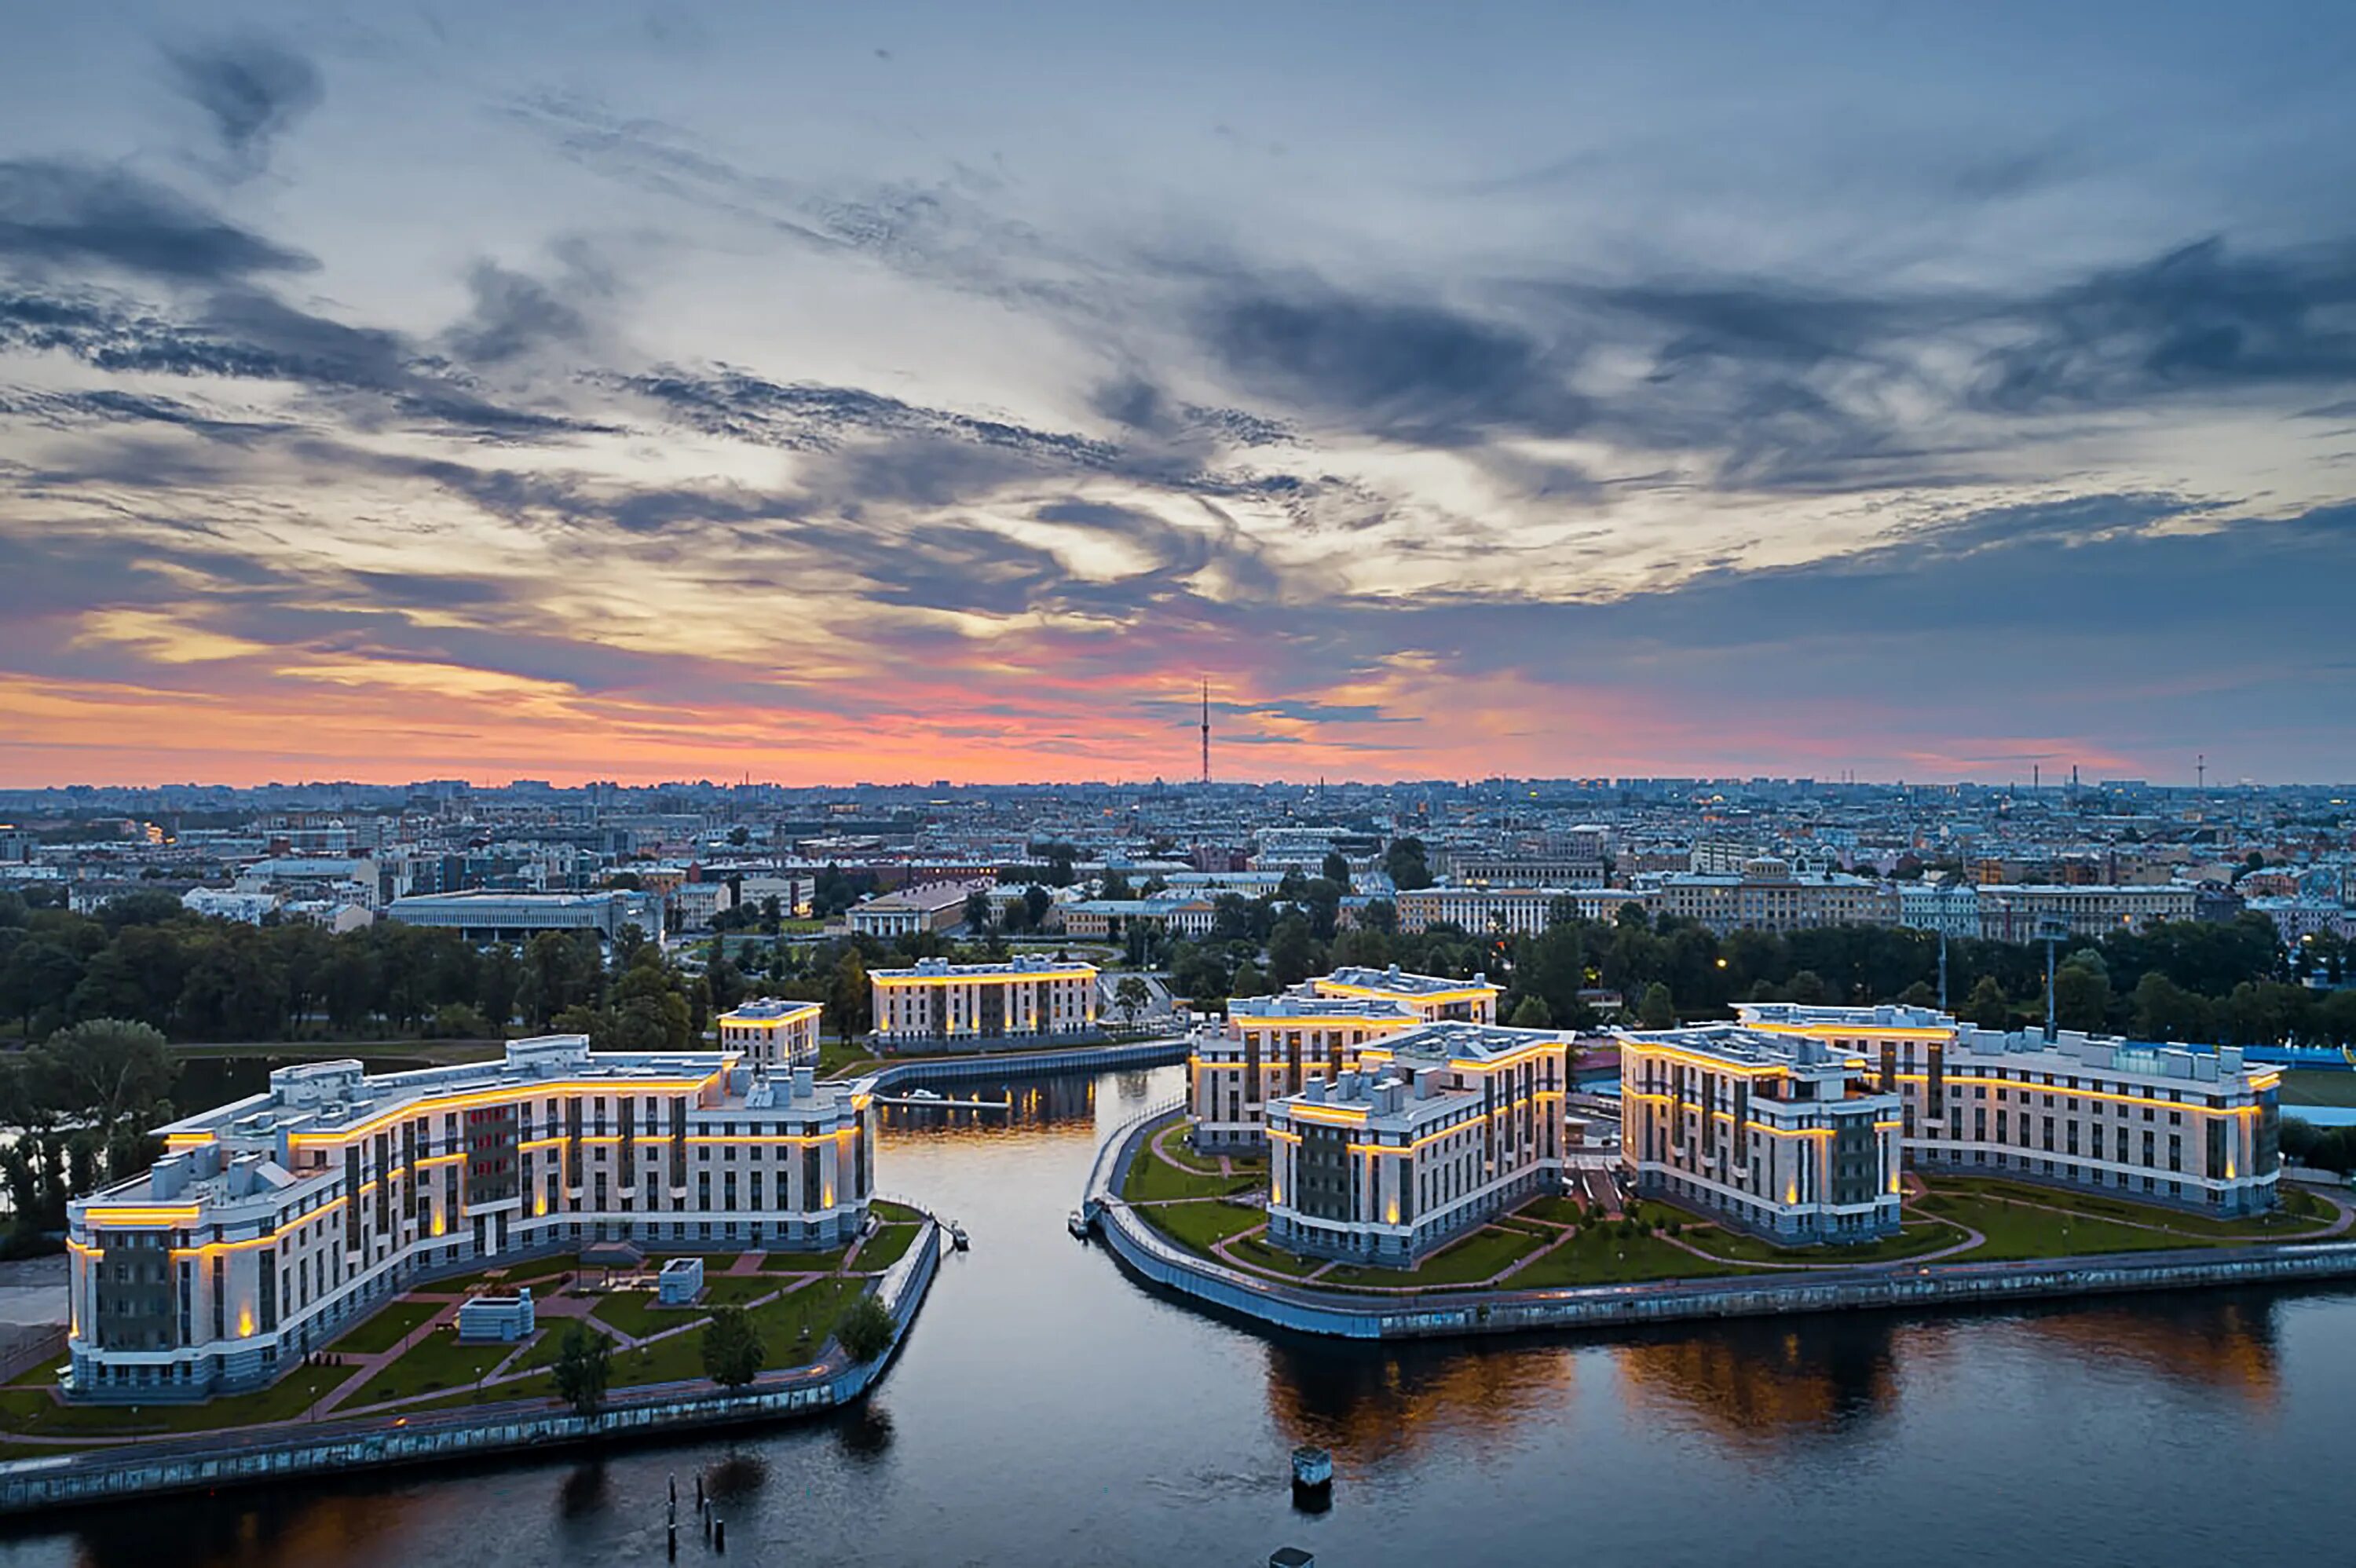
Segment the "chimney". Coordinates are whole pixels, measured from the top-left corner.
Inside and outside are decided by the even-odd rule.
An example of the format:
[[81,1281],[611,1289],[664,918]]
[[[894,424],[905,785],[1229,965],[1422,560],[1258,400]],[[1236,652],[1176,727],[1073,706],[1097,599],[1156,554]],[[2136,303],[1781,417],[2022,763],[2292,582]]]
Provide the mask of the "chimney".
[[815,1097],[815,1066],[806,1064],[795,1067],[792,1073],[791,1096],[794,1101],[807,1101]]

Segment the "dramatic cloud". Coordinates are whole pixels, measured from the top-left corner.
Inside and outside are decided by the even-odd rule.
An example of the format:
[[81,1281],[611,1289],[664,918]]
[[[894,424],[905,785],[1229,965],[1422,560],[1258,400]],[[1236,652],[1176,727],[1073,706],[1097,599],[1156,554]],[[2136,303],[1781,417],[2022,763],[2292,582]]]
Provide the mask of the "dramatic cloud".
[[[1807,771],[1985,777],[2036,757],[2167,778],[2196,750],[2254,776],[2356,774],[2345,608],[2356,530],[2356,101],[2254,74],[2264,51],[2322,45],[2266,17],[2175,17],[2079,39],[1990,16],[2019,76],[1981,79],[1909,25],[1859,32],[1730,11],[1708,35],[1529,14],[1500,51],[1369,12],[1342,51],[1278,15],[1249,59],[1216,27],[1117,17],[1083,35],[1019,17],[957,53],[878,50],[848,13],[679,20],[573,9],[308,19],[299,40],[262,29],[236,0],[200,42],[175,12],[131,0],[134,51],[70,6],[41,14],[0,66],[0,723],[6,777],[762,774],[794,779],[1184,775],[1198,680],[1212,681],[1222,772],[1302,776]],[[1577,50],[1592,90],[1566,96],[1551,64]]]
[[275,139],[322,100],[319,71],[308,59],[265,37],[248,36],[221,40],[203,47],[166,51],[168,72],[175,87],[205,112],[232,169],[242,176],[255,173],[266,165]]

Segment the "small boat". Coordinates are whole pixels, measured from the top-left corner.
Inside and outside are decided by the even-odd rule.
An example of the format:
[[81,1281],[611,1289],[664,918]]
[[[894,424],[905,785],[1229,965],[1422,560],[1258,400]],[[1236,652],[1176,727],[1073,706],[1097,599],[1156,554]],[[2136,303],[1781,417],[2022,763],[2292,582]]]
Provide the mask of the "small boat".
[[948,1227],[954,1250],[961,1252],[969,1250],[969,1240],[968,1234],[959,1222],[950,1221]]
[[1073,1236],[1086,1241],[1090,1235],[1093,1228],[1088,1215],[1082,1210],[1076,1209],[1071,1211],[1067,1219],[1067,1228]]
[[1303,1445],[1295,1448],[1291,1453],[1292,1482],[1296,1497],[1322,1501],[1330,1495],[1333,1471],[1331,1453],[1321,1447]]
[[920,1087],[911,1091],[906,1097],[911,1100],[937,1101],[943,1098],[938,1093],[926,1088]]

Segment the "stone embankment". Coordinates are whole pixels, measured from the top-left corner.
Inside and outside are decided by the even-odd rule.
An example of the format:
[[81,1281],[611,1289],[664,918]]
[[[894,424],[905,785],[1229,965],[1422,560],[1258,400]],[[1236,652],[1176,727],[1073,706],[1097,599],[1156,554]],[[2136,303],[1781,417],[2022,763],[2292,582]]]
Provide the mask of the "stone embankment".
[[1370,1300],[1277,1282],[1223,1265],[1171,1244],[1118,1198],[1126,1172],[1150,1136],[1180,1112],[1166,1108],[1148,1115],[1115,1136],[1092,1173],[1087,1197],[1099,1233],[1124,1267],[1157,1286],[1209,1306],[1295,1331],[1352,1339],[1409,1339],[1552,1329],[1581,1329],[1703,1319],[1858,1309],[1912,1309],[2142,1291],[2356,1278],[2356,1243],[2268,1245],[1987,1264],[1894,1264],[1763,1276],[1524,1290],[1430,1292],[1405,1299]]

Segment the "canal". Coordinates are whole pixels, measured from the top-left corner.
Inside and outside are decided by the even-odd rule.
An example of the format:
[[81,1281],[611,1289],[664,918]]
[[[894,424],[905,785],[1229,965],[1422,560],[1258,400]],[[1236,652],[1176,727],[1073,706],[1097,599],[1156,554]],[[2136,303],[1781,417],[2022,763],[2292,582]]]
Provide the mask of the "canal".
[[[1310,1547],[1322,1563],[1513,1563],[1823,1564],[1827,1563],[2173,1564],[2343,1561],[2346,1413],[2356,1408],[2356,1291],[2167,1296],[1965,1316],[1854,1315],[1678,1328],[1608,1340],[1368,1347],[1274,1339],[1151,1296],[1063,1228],[1100,1133],[1177,1092],[1179,1069],[978,1087],[1015,1095],[1016,1112],[887,1111],[881,1183],[966,1224],[975,1250],[948,1259],[904,1356],[866,1406],[827,1423],[712,1442],[194,1499],[10,1526],[0,1537],[0,1564],[278,1564],[278,1568],[662,1564],[667,1480],[713,1487],[734,1561],[880,1564],[1255,1563],[1281,1543]],[[1312,1518],[1291,1509],[1286,1456],[1303,1441],[1330,1447],[1338,1470],[1333,1509]],[[679,1561],[710,1562],[689,1506]]]

